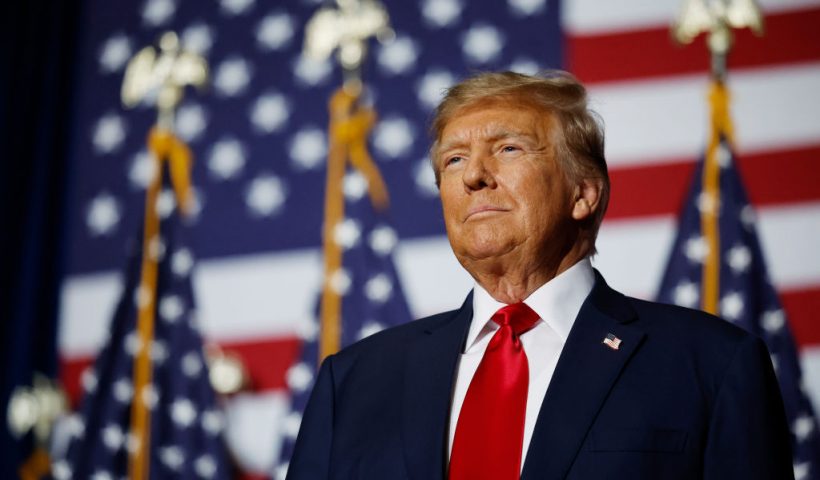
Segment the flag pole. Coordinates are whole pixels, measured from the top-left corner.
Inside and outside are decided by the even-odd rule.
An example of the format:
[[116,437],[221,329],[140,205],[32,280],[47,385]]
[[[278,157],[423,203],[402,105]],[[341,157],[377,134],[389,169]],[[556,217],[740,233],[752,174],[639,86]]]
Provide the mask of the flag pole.
[[[167,163],[174,193],[181,212],[185,215],[191,211],[193,199],[190,176],[192,157],[189,148],[173,134],[174,109],[182,98],[185,85],[204,85],[207,78],[207,65],[203,57],[181,49],[175,32],[166,32],[159,41],[159,56],[153,47],[145,47],[130,60],[126,71],[122,91],[122,102],[128,108],[143,101],[152,93],[156,93],[157,124],[150,130],[147,143],[153,165],[153,176],[146,191],[140,281],[137,293],[137,332],[139,344],[133,363],[133,375],[134,397],[131,405],[130,430],[135,443],[129,447],[128,475],[130,480],[147,480],[149,476],[149,453],[151,419],[146,397],[152,381],[153,367],[150,355],[154,334],[158,270],[162,247],[160,240],[160,221],[157,209],[157,202],[163,183],[163,171]],[[171,67],[157,75],[157,64],[162,60],[169,62]]]
[[729,108],[730,96],[726,81],[728,69],[727,58],[734,41],[733,28],[749,27],[759,35],[763,33],[763,19],[759,8],[754,0],[686,0],[679,18],[672,26],[673,38],[684,45],[690,43],[702,32],[707,32],[707,46],[710,52],[711,78],[708,96],[710,111],[710,129],[703,170],[703,195],[699,200],[701,219],[701,230],[706,250],[703,266],[701,288],[701,309],[709,313],[718,314],[720,290],[720,235],[719,226],[720,204],[720,163],[723,141],[733,148],[733,130]]
[[[388,193],[380,171],[367,150],[367,138],[376,121],[376,111],[361,104],[362,89],[361,66],[367,54],[367,40],[374,36],[384,41],[392,38],[393,34],[386,9],[376,1],[363,2],[356,0],[337,0],[337,7],[325,7],[318,10],[306,25],[304,54],[318,60],[326,60],[336,49],[338,60],[344,71],[344,85],[334,92],[329,101],[329,141],[323,231],[324,279],[320,307],[319,363],[328,356],[338,351],[341,346],[341,305],[344,285],[348,280],[342,267],[342,247],[336,240],[336,232],[344,220],[344,202],[343,181],[349,165],[366,179],[370,199],[375,209],[384,210],[388,205]],[[362,18],[372,20],[363,23]],[[335,36],[341,30],[344,34]]]

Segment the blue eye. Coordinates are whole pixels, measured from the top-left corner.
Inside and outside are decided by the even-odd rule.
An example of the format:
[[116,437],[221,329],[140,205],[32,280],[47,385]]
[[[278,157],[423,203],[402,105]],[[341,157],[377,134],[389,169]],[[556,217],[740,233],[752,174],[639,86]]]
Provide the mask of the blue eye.
[[449,165],[460,161],[463,160],[463,157],[458,156],[454,156],[449,158],[445,161],[445,166],[447,166]]

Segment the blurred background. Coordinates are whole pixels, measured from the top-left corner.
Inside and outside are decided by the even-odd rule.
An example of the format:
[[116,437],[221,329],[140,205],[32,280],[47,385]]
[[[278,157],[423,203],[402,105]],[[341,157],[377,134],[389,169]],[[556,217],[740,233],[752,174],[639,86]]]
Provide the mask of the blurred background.
[[[19,386],[31,385],[34,371],[58,378],[73,410],[79,407],[84,390],[81,379],[109,337],[117,303],[125,295],[127,258],[140,243],[146,191],[156,169],[145,142],[157,112],[147,104],[126,110],[119,98],[128,59],[168,30],[178,33],[181,46],[207,59],[211,80],[205,88],[187,90],[174,119],[174,130],[193,152],[194,215],[182,224],[190,255],[177,262],[190,263],[196,324],[205,341],[244,366],[242,385],[217,398],[235,475],[260,479],[277,473],[283,446],[293,429],[290,389],[309,386],[311,373],[296,369],[304,338],[312,338],[323,283],[322,242],[330,96],[343,82],[337,59],[315,60],[302,55],[306,23],[319,8],[335,5],[315,0],[81,0],[12,2],[4,7],[2,100],[2,273],[3,409]],[[367,145],[390,193],[390,208],[370,220],[354,218],[355,202],[367,202],[367,181],[354,172],[345,176],[343,190],[352,221],[335,239],[349,249],[368,242],[391,274],[361,285],[362,298],[355,299],[358,279],[343,278],[354,290],[336,284],[345,302],[406,303],[413,318],[459,307],[472,284],[449,250],[429,160],[427,122],[444,89],[472,72],[505,69],[531,74],[546,68],[566,68],[588,86],[592,106],[605,121],[612,196],[594,263],[615,289],[650,300],[657,295],[677,230],[677,220],[709,135],[709,55],[702,36],[689,46],[675,45],[668,30],[684,4],[679,0],[506,0],[499,2],[468,2],[464,0],[383,0],[395,38],[371,42],[361,72],[365,101],[378,115]],[[820,166],[820,0],[760,0],[766,23],[763,37],[739,29],[728,63],[737,168],[748,192],[770,280],[776,288],[800,355],[805,389],[820,406]],[[4,427],[4,478],[11,478],[32,447]],[[367,335],[397,320],[372,316],[359,320],[355,336]],[[167,190],[159,199],[173,211],[173,195]]]

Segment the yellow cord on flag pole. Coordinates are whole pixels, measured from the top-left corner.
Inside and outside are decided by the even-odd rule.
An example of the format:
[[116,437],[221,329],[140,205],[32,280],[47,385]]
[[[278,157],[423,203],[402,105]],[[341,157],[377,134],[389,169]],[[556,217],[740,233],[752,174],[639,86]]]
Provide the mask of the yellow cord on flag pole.
[[720,203],[720,164],[721,144],[722,138],[732,146],[733,136],[731,120],[729,112],[729,93],[724,81],[714,80],[710,88],[709,101],[711,112],[711,132],[703,169],[703,197],[698,200],[701,214],[701,230],[707,247],[702,272],[702,299],[701,306],[702,310],[714,314],[718,314],[718,308],[720,288],[720,238],[719,225]]
[[148,147],[153,157],[155,172],[146,194],[144,226],[142,249],[141,277],[137,295],[138,312],[137,327],[139,347],[134,359],[133,373],[134,395],[131,407],[131,421],[130,430],[136,443],[129,449],[129,480],[145,480],[149,478],[150,413],[146,391],[152,380],[152,365],[150,355],[150,349],[153,341],[158,268],[158,262],[161,254],[160,235],[160,221],[157,211],[157,202],[162,185],[164,162],[168,162],[172,186],[174,190],[180,210],[184,213],[189,212],[192,204],[192,194],[190,178],[191,154],[187,146],[169,131],[156,127],[151,130],[148,140]]
[[342,248],[335,239],[336,228],[344,218],[344,201],[343,182],[348,163],[362,174],[367,182],[370,200],[377,209],[385,209],[388,204],[388,196],[386,187],[378,168],[367,151],[367,137],[377,118],[374,111],[358,104],[359,96],[341,87],[333,95],[329,103],[330,118],[329,131],[329,150],[327,171],[324,224],[323,230],[324,279],[320,311],[320,328],[319,363],[328,356],[338,351],[341,345],[341,298],[339,283],[343,281],[342,262]]
[[32,453],[20,467],[18,470],[18,474],[21,480],[39,480],[49,473],[51,469],[51,460],[47,451],[42,447],[36,447]]

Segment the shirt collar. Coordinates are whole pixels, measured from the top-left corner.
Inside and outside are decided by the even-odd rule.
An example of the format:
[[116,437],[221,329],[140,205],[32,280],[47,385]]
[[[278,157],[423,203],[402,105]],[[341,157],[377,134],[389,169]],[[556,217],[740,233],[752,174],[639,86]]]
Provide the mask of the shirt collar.
[[[534,291],[524,302],[538,314],[541,319],[565,341],[584,302],[594,286],[595,276],[589,258],[584,258]],[[465,351],[472,347],[483,335],[498,328],[496,324],[490,321],[492,317],[504,304],[496,300],[477,282],[474,286],[473,303],[473,316],[466,342]]]

